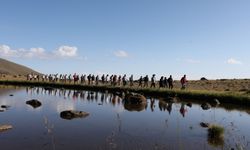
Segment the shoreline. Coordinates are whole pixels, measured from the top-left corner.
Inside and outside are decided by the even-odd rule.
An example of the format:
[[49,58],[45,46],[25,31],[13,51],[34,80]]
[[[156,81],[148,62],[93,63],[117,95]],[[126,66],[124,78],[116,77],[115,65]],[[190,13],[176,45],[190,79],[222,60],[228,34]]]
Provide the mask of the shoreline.
[[184,90],[179,90],[175,89],[171,90],[167,89],[151,88],[144,88],[132,87],[126,86],[128,87],[122,87],[106,85],[90,85],[72,84],[44,82],[28,81],[24,81],[18,80],[20,81],[10,80],[0,80],[0,85],[4,85],[25,86],[33,86],[44,87],[61,88],[79,90],[101,91],[117,92],[126,91],[140,93],[146,96],[151,96],[164,98],[175,97],[175,96],[182,99],[186,99],[197,100],[201,102],[213,102],[215,98],[216,99],[217,99],[222,103],[234,104],[239,105],[250,105],[250,95],[246,95],[238,93],[215,91],[211,91],[191,90],[188,89]]

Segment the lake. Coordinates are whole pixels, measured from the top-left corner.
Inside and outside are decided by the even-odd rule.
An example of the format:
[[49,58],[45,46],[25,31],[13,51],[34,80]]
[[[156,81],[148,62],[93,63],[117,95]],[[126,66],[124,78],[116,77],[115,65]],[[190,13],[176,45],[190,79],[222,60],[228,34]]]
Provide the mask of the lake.
[[[37,87],[24,87],[0,86],[0,106],[10,106],[7,108],[0,108],[0,125],[6,124],[14,126],[12,129],[0,132],[0,147],[4,150],[15,150],[19,149],[32,150],[58,150],[66,150],[70,149],[74,150],[87,149],[91,150],[114,149],[126,149],[144,150],[148,149],[189,150],[193,150],[202,149],[206,150],[221,149],[250,149],[250,132],[249,128],[250,122],[250,112],[248,108],[240,108],[228,105],[213,107],[208,110],[203,110],[198,102],[192,102],[192,108],[185,105],[188,102],[181,100],[175,103],[163,101],[164,98],[155,98],[147,97],[147,105],[136,106],[132,105],[124,105],[123,100],[119,97],[107,92],[78,91],[62,89],[47,90]],[[200,122],[220,125],[225,129],[224,136],[221,140],[213,142],[208,136],[208,129],[201,127]],[[76,110],[88,112],[90,115],[84,118],[66,119],[60,117],[60,113],[66,110]],[[40,107],[34,108],[25,102],[32,99],[38,99],[42,104]]]

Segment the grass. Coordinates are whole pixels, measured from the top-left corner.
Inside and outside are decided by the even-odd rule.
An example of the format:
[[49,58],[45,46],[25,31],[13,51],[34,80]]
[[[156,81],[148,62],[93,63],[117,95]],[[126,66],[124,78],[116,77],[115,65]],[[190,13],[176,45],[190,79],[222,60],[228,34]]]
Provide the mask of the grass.
[[175,89],[171,90],[167,89],[151,88],[139,88],[135,86],[131,87],[125,86],[127,87],[120,87],[116,86],[116,87],[108,85],[87,85],[63,83],[58,83],[40,82],[21,80],[0,80],[0,84],[5,85],[29,86],[51,87],[58,88],[62,88],[80,90],[102,91],[116,92],[127,91],[135,92],[143,94],[147,96],[164,97],[172,97],[176,96],[180,98],[187,99],[191,99],[198,100],[206,102],[213,102],[214,98],[219,99],[220,103],[225,103],[241,105],[250,105],[250,96],[248,95],[243,94],[239,92],[233,92],[217,91],[195,90],[183,90]]
[[211,125],[208,129],[208,143],[211,145],[215,147],[222,146],[224,145],[224,128],[218,125]]

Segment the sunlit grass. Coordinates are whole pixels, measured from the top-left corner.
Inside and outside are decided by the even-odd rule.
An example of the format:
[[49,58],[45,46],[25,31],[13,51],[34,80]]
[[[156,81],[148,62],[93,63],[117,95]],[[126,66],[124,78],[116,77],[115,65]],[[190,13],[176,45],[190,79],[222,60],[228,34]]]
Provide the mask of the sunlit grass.
[[208,143],[213,146],[217,147],[219,146],[223,146],[224,144],[224,128],[218,125],[211,125],[208,129]]

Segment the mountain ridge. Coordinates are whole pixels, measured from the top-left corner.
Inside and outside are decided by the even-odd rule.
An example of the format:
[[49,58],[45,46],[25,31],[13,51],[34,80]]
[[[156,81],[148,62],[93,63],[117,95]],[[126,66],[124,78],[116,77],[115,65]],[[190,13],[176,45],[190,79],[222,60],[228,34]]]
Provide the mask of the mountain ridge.
[[0,59],[0,74],[16,75],[26,75],[30,73],[40,74],[42,74],[30,68],[25,66],[11,61],[1,58]]

